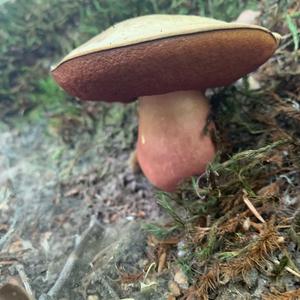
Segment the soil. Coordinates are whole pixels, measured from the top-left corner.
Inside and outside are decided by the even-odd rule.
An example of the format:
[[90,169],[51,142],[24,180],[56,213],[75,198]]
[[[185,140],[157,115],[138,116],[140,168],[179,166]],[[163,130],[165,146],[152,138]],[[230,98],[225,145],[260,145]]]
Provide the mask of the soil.
[[[227,89],[210,91],[220,142],[220,170],[198,179],[203,186],[191,185],[180,193],[182,203],[171,202],[171,208],[165,203],[164,211],[157,203],[158,194],[132,162],[137,134],[136,104],[123,106],[119,104],[105,105],[97,103],[82,104],[80,114],[43,112],[36,122],[31,119],[29,108],[24,117],[12,114],[0,122],[0,300],[10,300],[3,293],[11,290],[23,300],[70,300],[151,299],[156,300],[193,299],[276,299],[300,299],[300,249],[299,192],[300,183],[299,168],[299,128],[300,124],[299,95],[300,70],[298,61],[299,49],[293,50],[293,38],[281,17],[277,30],[286,34],[278,51],[259,71],[249,77],[252,81],[240,81]],[[190,222],[185,222],[179,234],[159,241],[145,229],[145,224],[170,222],[171,217],[179,224],[181,215],[195,218]],[[237,262],[243,263],[243,257],[249,262],[250,268],[229,278],[222,278],[218,272],[225,266],[238,268]],[[265,157],[265,151],[254,156],[250,149],[262,149],[284,139],[285,145],[272,148]],[[266,238],[260,249],[252,249],[270,228],[275,237],[273,240]],[[246,198],[254,203],[253,211],[244,204]],[[244,252],[235,259],[235,255],[237,244]],[[257,254],[257,257],[246,257],[244,253]],[[244,159],[231,159],[242,153]],[[191,280],[187,275],[188,271],[194,272]],[[171,195],[170,200],[178,199],[177,195]],[[216,261],[220,269],[214,269]]]
[[[54,285],[68,257],[76,245],[76,241],[89,225],[91,218],[97,218],[98,227],[93,234],[97,237],[93,245],[85,245],[80,258],[76,264],[81,266],[79,274],[72,273],[71,282],[64,285],[63,294],[73,296],[66,299],[84,299],[81,295],[86,292],[81,282],[87,271],[91,271],[89,265],[96,254],[105,250],[108,246],[113,247],[118,240],[122,240],[132,226],[134,227],[134,239],[129,238],[132,248],[124,250],[116,259],[120,261],[131,253],[136,256],[135,260],[146,253],[140,249],[146,245],[144,233],[139,229],[144,219],[156,220],[162,215],[154,199],[154,190],[141,173],[133,173],[128,160],[133,150],[136,127],[136,119],[134,108],[130,110],[119,105],[115,105],[122,116],[126,115],[127,126],[122,118],[109,118],[110,109],[105,117],[106,126],[99,125],[92,134],[82,131],[77,135],[73,133],[73,142],[67,144],[57,135],[50,134],[47,122],[24,124],[19,119],[15,119],[23,125],[13,129],[2,123],[0,139],[1,192],[0,213],[1,225],[0,230],[1,263],[0,282],[5,282],[11,277],[18,277],[18,272],[15,267],[16,261],[23,266],[32,290],[37,299]],[[119,276],[119,269],[110,265],[110,273],[116,281]],[[129,260],[124,259],[124,263],[131,265]],[[109,299],[107,295],[100,299]],[[114,250],[108,254],[115,254]],[[101,272],[106,272],[100,267]]]

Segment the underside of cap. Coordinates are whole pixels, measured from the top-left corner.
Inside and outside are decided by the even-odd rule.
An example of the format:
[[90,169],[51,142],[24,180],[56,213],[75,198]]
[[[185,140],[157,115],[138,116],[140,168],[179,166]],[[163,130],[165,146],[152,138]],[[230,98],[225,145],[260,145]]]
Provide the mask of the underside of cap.
[[228,85],[246,74],[255,70],[273,54],[277,47],[278,42],[272,33],[258,28],[228,28],[161,38],[149,41],[78,55],[63,61],[52,71],[55,80],[69,93],[84,100],[129,102],[140,96],[162,94],[179,90],[204,90],[208,88]]

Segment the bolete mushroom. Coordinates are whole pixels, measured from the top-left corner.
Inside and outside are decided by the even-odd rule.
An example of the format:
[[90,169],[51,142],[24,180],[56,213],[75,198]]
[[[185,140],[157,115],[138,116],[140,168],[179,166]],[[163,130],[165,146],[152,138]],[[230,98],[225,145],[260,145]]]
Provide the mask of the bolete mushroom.
[[210,135],[215,126],[209,119],[210,111],[209,102],[203,94],[207,88],[229,85],[246,74],[255,70],[273,54],[278,45],[280,36],[260,26],[225,22],[203,17],[178,15],[148,15],[127,20],[114,25],[71,52],[52,70],[53,78],[69,93],[84,100],[129,102],[139,98],[139,123],[137,149],[137,157],[142,170],[153,185],[165,191],[174,191],[180,182],[189,176],[202,174],[214,157],[216,149]]

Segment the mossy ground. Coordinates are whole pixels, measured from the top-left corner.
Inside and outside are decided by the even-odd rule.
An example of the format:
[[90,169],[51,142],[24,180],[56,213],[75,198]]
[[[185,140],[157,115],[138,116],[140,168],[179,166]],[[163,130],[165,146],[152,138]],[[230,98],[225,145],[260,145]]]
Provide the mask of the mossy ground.
[[[17,2],[9,1],[1,6],[0,86],[1,146],[0,253],[0,276],[3,281],[21,277],[19,265],[23,265],[36,299],[53,287],[68,256],[74,246],[73,238],[88,226],[90,215],[96,215],[107,228],[126,219],[144,219],[148,240],[143,260],[138,254],[134,260],[137,266],[116,266],[111,284],[120,283],[115,292],[103,278],[102,268],[112,270],[113,265],[98,265],[97,269],[83,269],[86,273],[75,272],[64,287],[66,297],[72,293],[72,299],[84,299],[90,294],[100,295],[95,282],[107,288],[109,297],[131,297],[143,299],[209,299],[296,299],[300,297],[299,285],[300,279],[299,233],[300,135],[299,4],[295,1],[262,1],[258,6],[256,1],[132,0],[121,1],[107,0],[47,1],[30,0]],[[115,22],[137,15],[155,13],[200,14],[233,21],[245,7],[261,10],[260,23],[272,30],[282,33],[284,38],[274,57],[254,74],[232,86],[210,92],[218,134],[219,154],[204,176],[190,179],[174,194],[155,192],[141,174],[132,175],[126,163],[137,139],[135,104],[126,107],[117,104],[110,106],[97,103],[81,103],[63,93],[49,76],[49,67],[75,46]],[[93,241],[80,263],[85,262],[104,246]],[[158,224],[155,220],[163,214],[169,215],[169,222]],[[118,234],[110,239],[104,238],[104,245],[116,243]],[[254,89],[253,80],[259,83],[259,88]],[[133,245],[132,252],[143,250]],[[161,207],[162,211],[156,206],[155,199]]]

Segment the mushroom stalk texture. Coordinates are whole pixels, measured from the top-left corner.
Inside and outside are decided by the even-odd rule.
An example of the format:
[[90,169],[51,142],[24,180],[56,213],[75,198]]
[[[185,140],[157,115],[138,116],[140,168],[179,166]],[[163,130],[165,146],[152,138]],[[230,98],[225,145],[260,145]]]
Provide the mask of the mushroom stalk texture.
[[185,179],[194,175],[199,175],[205,172],[207,165],[213,160],[216,150],[211,135],[215,127],[213,123],[210,119],[210,108],[208,100],[200,91],[178,91],[161,95],[149,96],[144,96],[139,98],[139,123],[137,149],[137,157],[142,170],[146,176],[154,186],[165,191],[172,192]]

